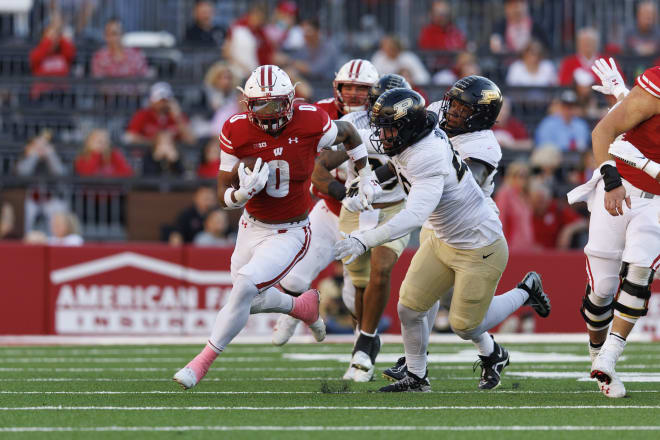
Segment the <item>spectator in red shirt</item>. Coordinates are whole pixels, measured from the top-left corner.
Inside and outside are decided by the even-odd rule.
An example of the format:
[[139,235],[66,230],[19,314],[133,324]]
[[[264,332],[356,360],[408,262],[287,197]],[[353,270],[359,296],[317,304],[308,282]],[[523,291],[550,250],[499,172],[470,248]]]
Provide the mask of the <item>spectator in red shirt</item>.
[[512,150],[522,150],[527,151],[532,149],[533,142],[527,130],[522,122],[511,115],[511,100],[505,97],[503,100],[503,104],[495,124],[492,129],[501,147]]
[[450,6],[445,0],[437,0],[433,2],[430,12],[430,23],[423,28],[419,36],[418,45],[418,49],[453,51],[465,49],[466,41],[464,34],[451,22],[451,11]]
[[534,238],[537,245],[547,249],[569,249],[575,235],[587,230],[587,221],[566,204],[551,196],[551,192],[542,180],[535,179],[530,183],[529,196],[533,212],[533,218]]
[[74,59],[76,51],[75,47],[72,41],[63,34],[62,22],[58,15],[54,15],[50,24],[44,32],[43,36],[38,45],[30,53],[30,64],[33,76],[67,76]]
[[96,51],[93,56],[92,61],[92,75],[95,77],[144,77],[148,75],[148,67],[145,55],[140,49],[124,47],[121,41],[122,35],[122,26],[120,21],[116,18],[112,18],[105,23],[105,38],[107,46]]
[[168,132],[173,135],[176,140],[180,140],[188,144],[193,144],[195,140],[187,118],[182,112],[178,103],[174,98],[172,90],[169,84],[164,82],[154,83],[150,90],[149,106],[137,111],[133,116],[129,124],[126,136],[126,142],[133,144],[152,144],[159,133]]
[[220,164],[220,151],[217,140],[216,138],[212,138],[205,146],[202,152],[202,158],[197,171],[197,175],[202,178],[215,178],[217,177]]
[[511,251],[529,251],[537,248],[534,242],[534,237],[532,217],[533,213],[527,197],[527,189],[530,173],[529,166],[524,162],[517,161],[512,163],[507,167],[503,184],[499,189],[494,199],[499,210],[504,234]]
[[576,53],[564,58],[561,63],[559,73],[559,85],[564,86],[569,86],[573,84],[575,71],[581,69],[592,75],[596,84],[600,81],[596,74],[592,72],[591,67],[596,59],[602,56],[598,54],[599,40],[599,34],[594,28],[583,28],[578,31],[576,42]]
[[228,59],[232,68],[238,77],[245,77],[255,68],[260,65],[273,64],[273,56],[275,52],[275,47],[267,35],[265,29],[267,12],[264,6],[258,3],[252,6],[247,14],[235,21],[230,28],[227,37],[223,46],[223,56]]
[[116,177],[127,177],[133,175],[133,171],[122,152],[117,148],[111,146],[110,138],[107,130],[103,129],[94,129],[88,136],[86,140],[82,151],[75,160],[75,169],[77,174],[81,176]]

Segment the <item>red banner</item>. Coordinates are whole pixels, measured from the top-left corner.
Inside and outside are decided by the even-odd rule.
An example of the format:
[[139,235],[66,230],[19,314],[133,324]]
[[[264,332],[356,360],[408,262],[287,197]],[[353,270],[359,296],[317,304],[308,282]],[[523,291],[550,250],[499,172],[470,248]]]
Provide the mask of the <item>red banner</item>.
[[[217,313],[231,290],[230,259],[232,249],[183,247],[177,248],[164,245],[88,245],[81,247],[48,247],[6,243],[0,243],[0,271],[3,306],[0,310],[0,334],[84,334],[88,335],[133,334],[208,334]],[[583,332],[585,328],[579,310],[586,283],[584,256],[581,252],[546,252],[542,254],[520,254],[512,255],[498,288],[498,294],[513,288],[529,270],[534,270],[542,274],[544,288],[550,295],[553,308],[551,316],[546,319],[535,318],[536,332]],[[385,313],[393,320],[389,332],[399,333],[399,323],[396,311],[398,291],[414,251],[406,250],[393,270],[391,296]],[[660,339],[660,282],[655,281],[648,315],[640,320],[635,331],[644,331]],[[268,334],[277,315],[253,315],[245,332],[252,334]]]

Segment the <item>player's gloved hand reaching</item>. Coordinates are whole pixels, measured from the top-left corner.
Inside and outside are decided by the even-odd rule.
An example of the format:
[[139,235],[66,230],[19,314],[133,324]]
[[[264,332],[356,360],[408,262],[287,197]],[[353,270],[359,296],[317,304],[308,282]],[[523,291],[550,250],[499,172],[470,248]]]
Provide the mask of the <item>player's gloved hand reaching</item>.
[[269,167],[267,163],[262,163],[262,159],[258,158],[254,166],[254,170],[246,169],[244,163],[240,163],[237,171],[239,179],[239,189],[234,192],[235,199],[240,202],[247,201],[264,188],[267,182],[269,174]]
[[618,101],[627,95],[629,91],[626,87],[622,77],[618,70],[614,59],[610,57],[609,59],[609,63],[603,58],[596,60],[591,68],[601,81],[602,85],[593,85],[591,89],[606,95],[613,95]]
[[337,242],[334,247],[335,253],[335,259],[341,260],[349,256],[351,256],[344,264],[349,264],[359,256],[365,253],[368,249],[363,236],[360,232],[356,231],[350,234],[340,233],[344,239]]
[[358,184],[359,194],[364,209],[368,209],[373,201],[382,194],[382,189],[375,174],[372,172],[371,167],[367,164],[365,167],[359,170],[359,177],[360,179]]
[[609,154],[629,165],[646,172],[648,174],[652,177],[657,179],[660,173],[660,164],[647,158],[633,145],[630,142],[619,139],[610,145],[608,150]]
[[364,205],[365,199],[360,196],[359,185],[360,181],[360,177],[358,176],[349,183],[349,187],[346,193],[346,197],[342,201],[342,205],[350,212],[357,212],[362,211],[366,209],[371,210],[372,208],[370,204]]

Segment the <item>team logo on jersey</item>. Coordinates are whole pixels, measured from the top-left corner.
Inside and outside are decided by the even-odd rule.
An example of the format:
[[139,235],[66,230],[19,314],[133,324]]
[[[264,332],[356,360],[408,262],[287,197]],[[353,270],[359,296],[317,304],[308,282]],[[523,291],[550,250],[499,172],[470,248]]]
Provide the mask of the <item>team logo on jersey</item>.
[[283,151],[283,147],[278,147],[273,150],[274,155],[277,156],[281,156]]
[[478,104],[489,104],[494,100],[496,100],[500,98],[500,92],[496,90],[482,90],[481,94],[482,96],[480,100],[479,99]]
[[263,148],[267,147],[267,142],[259,142],[261,143],[257,143],[253,144],[253,147],[256,148]]
[[288,138],[288,139],[289,144],[296,143],[297,145],[298,141],[298,137],[296,137],[290,138],[292,137]]
[[393,105],[393,108],[396,112],[394,116],[394,120],[397,120],[403,117],[407,114],[407,109],[413,106],[413,101],[411,98],[407,98],[401,101],[400,101]]

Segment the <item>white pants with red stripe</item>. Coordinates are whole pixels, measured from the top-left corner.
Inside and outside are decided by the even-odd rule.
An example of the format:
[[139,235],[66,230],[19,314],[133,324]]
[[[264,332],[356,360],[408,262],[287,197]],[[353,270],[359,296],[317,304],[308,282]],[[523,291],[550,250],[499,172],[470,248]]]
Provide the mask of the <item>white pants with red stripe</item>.
[[657,270],[660,266],[660,196],[650,197],[624,180],[627,195],[630,195],[632,208],[628,209],[624,201],[624,216],[612,216],[604,209],[604,184],[602,180],[597,184],[595,197],[591,207],[591,213],[588,242],[584,250],[587,257],[587,273],[593,292],[602,299],[614,296],[618,288],[620,267],[622,261],[635,266]]
[[244,213],[240,220],[236,244],[231,259],[231,276],[234,281],[238,275],[244,276],[253,282],[260,292],[277,283],[304,257],[308,250],[311,239],[311,231],[308,218],[299,222],[283,224],[265,224]]

